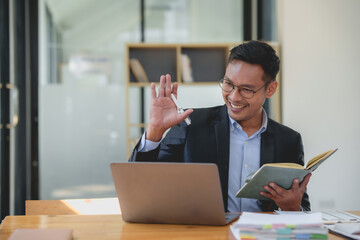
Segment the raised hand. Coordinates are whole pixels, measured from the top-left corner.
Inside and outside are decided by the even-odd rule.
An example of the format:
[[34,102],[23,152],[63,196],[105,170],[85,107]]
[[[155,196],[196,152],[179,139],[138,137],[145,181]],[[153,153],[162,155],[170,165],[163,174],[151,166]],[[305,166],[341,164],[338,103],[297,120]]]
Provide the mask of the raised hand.
[[151,83],[151,93],[150,116],[150,121],[146,133],[146,139],[153,141],[160,141],[165,131],[171,127],[178,124],[190,115],[194,111],[191,109],[187,109],[184,113],[178,114],[177,109],[175,104],[171,98],[171,93],[173,93],[177,99],[177,94],[178,84],[174,83],[171,87],[171,76],[168,74],[160,76],[160,85],[157,94],[155,83]]

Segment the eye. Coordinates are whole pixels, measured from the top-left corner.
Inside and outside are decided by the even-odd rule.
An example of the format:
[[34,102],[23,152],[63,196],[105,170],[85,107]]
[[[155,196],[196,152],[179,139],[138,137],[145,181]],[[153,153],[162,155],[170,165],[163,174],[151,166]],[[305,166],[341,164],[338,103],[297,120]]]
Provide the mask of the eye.
[[253,90],[248,88],[242,88],[241,91],[245,94],[252,94],[253,92]]
[[229,87],[232,87],[234,85],[229,81],[225,80],[223,84],[224,84]]

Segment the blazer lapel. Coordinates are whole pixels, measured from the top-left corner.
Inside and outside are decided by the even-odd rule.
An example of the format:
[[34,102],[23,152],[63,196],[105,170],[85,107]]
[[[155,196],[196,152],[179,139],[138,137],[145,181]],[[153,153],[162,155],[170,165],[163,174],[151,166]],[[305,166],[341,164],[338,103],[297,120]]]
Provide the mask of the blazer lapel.
[[260,166],[267,163],[272,163],[276,160],[274,159],[275,149],[275,144],[273,132],[273,128],[271,120],[269,118],[267,129],[261,136],[261,145],[260,162]]
[[[270,119],[268,119],[268,124],[267,129],[261,136],[261,145],[260,162],[260,166],[261,166],[267,163],[273,163],[275,160],[275,155],[274,157],[275,151],[275,141],[273,131],[273,127],[272,123]],[[272,201],[267,201],[261,200],[262,206],[262,210],[265,211],[271,211],[275,210],[276,206],[274,202]]]
[[226,105],[224,105],[221,109],[219,113],[218,117],[214,122],[215,135],[217,152],[217,164],[219,169],[222,191],[224,202],[225,210],[227,210],[228,188],[228,183],[229,161],[229,148],[230,144],[229,127],[229,122]]
[[222,162],[223,162],[228,165],[229,157],[229,146],[230,141],[229,132],[229,120],[227,116],[226,108],[222,107],[217,118],[214,123],[215,130],[215,134],[217,150],[217,158]]

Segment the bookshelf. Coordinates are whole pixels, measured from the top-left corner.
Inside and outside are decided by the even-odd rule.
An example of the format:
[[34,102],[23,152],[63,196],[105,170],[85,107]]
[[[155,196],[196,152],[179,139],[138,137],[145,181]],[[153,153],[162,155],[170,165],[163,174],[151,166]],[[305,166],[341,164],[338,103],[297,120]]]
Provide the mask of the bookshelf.
[[[215,85],[219,84],[219,79],[224,76],[228,55],[231,49],[239,44],[234,43],[214,44],[158,44],[138,43],[126,44],[125,60],[126,78],[126,120],[127,156],[129,156],[133,148],[142,134],[141,129],[146,128],[146,123],[132,119],[130,111],[140,111],[141,106],[131,106],[131,99],[139,97],[139,94],[132,94],[134,89],[149,88],[151,82],[159,82],[160,76],[169,73],[172,77],[173,82],[178,82],[180,88],[183,85],[189,86],[196,85]],[[270,102],[271,117],[277,121],[281,121],[280,108],[280,87],[277,92]],[[130,66],[132,59],[137,59],[140,63],[146,75],[148,82],[140,81],[139,75],[141,71],[135,74]],[[268,43],[272,45],[279,56],[279,46],[275,43]],[[187,68],[182,65],[188,63],[183,60],[185,55],[190,64]],[[186,73],[190,70],[192,76],[191,81],[186,77]],[[280,80],[278,74],[278,82]]]

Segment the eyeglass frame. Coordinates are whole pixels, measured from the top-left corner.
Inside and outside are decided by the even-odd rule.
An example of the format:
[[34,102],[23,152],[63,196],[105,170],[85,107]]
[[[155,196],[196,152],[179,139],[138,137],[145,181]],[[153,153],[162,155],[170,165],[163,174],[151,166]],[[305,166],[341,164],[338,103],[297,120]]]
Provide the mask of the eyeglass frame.
[[[229,80],[225,78],[221,78],[219,82],[219,85],[222,90],[229,93],[235,90],[235,86],[238,90],[240,95],[245,98],[248,99],[252,99],[257,92],[258,92],[272,81],[269,81],[265,82],[265,84],[257,90],[253,90],[246,87],[238,86],[234,84]],[[228,91],[223,89],[222,85],[223,83],[223,81],[227,81],[231,83],[232,87],[232,90]],[[247,90],[252,92],[252,96],[251,97],[247,97],[243,96],[241,92],[245,87]]]

